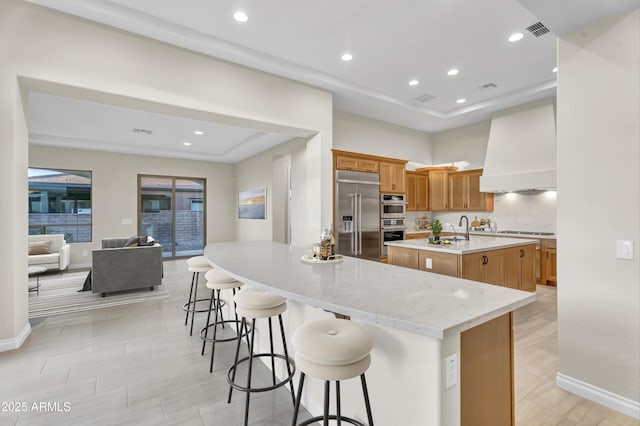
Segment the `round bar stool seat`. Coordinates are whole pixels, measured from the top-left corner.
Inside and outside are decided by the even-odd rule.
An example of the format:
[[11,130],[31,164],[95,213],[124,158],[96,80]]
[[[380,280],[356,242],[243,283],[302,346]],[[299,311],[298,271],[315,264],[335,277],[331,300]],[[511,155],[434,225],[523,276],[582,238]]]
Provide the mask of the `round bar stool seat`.
[[204,256],[195,256],[187,260],[188,271],[192,273],[192,277],[189,297],[188,302],[183,305],[183,310],[186,311],[185,326],[188,324],[189,316],[191,312],[191,323],[190,334],[192,336],[195,313],[207,312],[207,309],[202,308],[198,309],[196,304],[199,302],[204,302],[209,300],[205,298],[201,299],[197,299],[197,286],[200,274],[204,274],[213,268],[209,264]]
[[[360,376],[361,380],[369,426],[373,425],[369,398],[364,374],[371,362],[370,352],[373,347],[373,342],[368,332],[361,326],[351,321],[342,319],[328,319],[310,322],[299,327],[293,335],[292,342],[296,351],[295,358],[296,365],[301,372],[292,425],[296,424],[305,376],[308,375],[325,381],[324,408],[324,414],[305,421],[297,426],[303,426],[320,421],[327,425],[329,420],[337,420],[339,425],[342,421],[354,425],[365,426],[361,422],[341,415],[340,406],[340,381]],[[336,415],[329,414],[329,385],[331,381],[336,382]]]
[[[214,269],[210,269],[205,275],[207,282],[206,287],[212,290],[206,326],[201,329],[200,336],[203,340],[202,353],[203,356],[207,342],[212,342],[212,348],[210,366],[210,372],[213,372],[213,367],[216,343],[233,341],[248,335],[248,331],[242,329],[237,313],[235,315],[235,320],[223,320],[221,308],[227,303],[220,298],[220,292],[223,290],[232,289],[234,297],[236,294],[236,290],[245,284],[229,276]],[[235,324],[237,332],[236,335],[231,337],[218,337],[218,325],[225,329],[225,324]],[[211,310],[215,309],[214,321],[210,324]],[[213,328],[213,337],[208,336],[209,328]],[[220,313],[220,320],[218,320],[218,313]],[[213,307],[215,302],[215,308]]]
[[[247,330],[247,320],[251,320],[249,351],[249,356],[238,360],[238,357],[241,339],[238,339],[234,364],[229,369],[227,373],[227,381],[230,385],[228,401],[230,403],[233,389],[246,393],[245,406],[244,425],[248,425],[250,394],[256,392],[264,392],[276,389],[289,383],[292,400],[295,407],[295,398],[292,381],[295,370],[295,361],[289,357],[282,318],[282,313],[286,311],[287,307],[285,298],[263,290],[254,288],[244,288],[234,296],[237,314],[242,317],[241,326]],[[256,387],[251,386],[253,358],[267,357],[271,358],[272,386]],[[256,319],[267,318],[269,327],[270,353],[253,354]],[[271,318],[278,316],[284,354],[274,353],[272,326]],[[247,381],[245,387],[235,382],[236,373],[240,364],[248,361]],[[275,372],[275,359],[282,359],[286,365],[288,376],[281,380],[277,380]]]

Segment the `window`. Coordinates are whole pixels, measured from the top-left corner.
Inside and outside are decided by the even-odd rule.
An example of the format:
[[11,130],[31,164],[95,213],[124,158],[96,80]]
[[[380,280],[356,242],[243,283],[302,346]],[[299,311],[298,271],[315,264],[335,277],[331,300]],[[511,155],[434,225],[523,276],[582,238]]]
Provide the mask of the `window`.
[[29,235],[48,234],[64,234],[66,242],[90,242],[92,238],[91,178],[91,171],[54,169],[28,168],[28,183]]

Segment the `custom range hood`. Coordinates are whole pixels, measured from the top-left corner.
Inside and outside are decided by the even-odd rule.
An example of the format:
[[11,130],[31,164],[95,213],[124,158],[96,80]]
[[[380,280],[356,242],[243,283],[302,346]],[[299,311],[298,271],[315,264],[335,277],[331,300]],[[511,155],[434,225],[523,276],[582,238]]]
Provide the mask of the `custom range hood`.
[[556,137],[555,98],[547,98],[496,113],[492,118],[483,174],[480,180],[480,192],[497,192],[556,189]]

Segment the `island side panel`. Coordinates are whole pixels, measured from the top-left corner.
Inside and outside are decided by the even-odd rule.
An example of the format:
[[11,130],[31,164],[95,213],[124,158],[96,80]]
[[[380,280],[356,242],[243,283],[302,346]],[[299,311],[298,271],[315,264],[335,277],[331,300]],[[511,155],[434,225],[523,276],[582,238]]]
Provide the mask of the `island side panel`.
[[[460,334],[448,336],[441,340],[365,321],[353,320],[367,329],[373,340],[371,367],[365,372],[375,425],[447,426],[460,426],[460,383],[446,390],[444,383],[444,358],[460,351]],[[366,423],[366,415],[360,382],[357,378],[341,382],[341,413]],[[285,320],[288,337],[301,325],[318,319],[334,317],[332,313],[289,300]],[[313,415],[321,415],[323,407],[323,381],[307,377],[305,383],[302,404]],[[331,410],[335,410],[334,389],[332,384]],[[268,336],[268,332],[259,324],[258,329],[260,334]],[[261,339],[261,345],[268,349],[268,340]],[[289,346],[290,356],[294,357],[294,348]],[[297,371],[294,382],[297,387],[299,376]],[[284,371],[277,371],[278,376],[283,377]],[[268,357],[263,360],[269,369]]]
[[509,313],[461,333],[460,340],[461,367],[461,426],[487,425],[498,426],[511,426],[515,424],[514,415],[515,409],[514,390],[512,313]]

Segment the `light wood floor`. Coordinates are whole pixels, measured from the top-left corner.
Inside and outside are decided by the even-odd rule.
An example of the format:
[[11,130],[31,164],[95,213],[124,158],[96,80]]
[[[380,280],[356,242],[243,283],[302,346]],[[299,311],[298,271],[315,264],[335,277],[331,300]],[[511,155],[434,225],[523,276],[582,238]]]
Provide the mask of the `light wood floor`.
[[[50,317],[32,322],[32,334],[19,350],[0,353],[0,425],[199,425],[232,426],[242,424],[243,396],[236,393],[232,404],[227,404],[226,366],[233,360],[233,344],[217,345],[214,374],[208,374],[209,346],[204,358],[200,355],[201,341],[195,332],[204,324],[204,314],[200,314],[192,338],[186,331],[182,306],[188,295],[190,275],[186,270],[186,261],[166,261],[164,284],[171,296],[165,299],[80,313]],[[638,425],[637,421],[558,389],[554,383],[557,365],[556,289],[538,287],[538,301],[515,313],[516,425]],[[252,397],[250,425],[289,425],[292,410],[290,393],[283,389]],[[26,402],[27,413],[19,413],[9,404]],[[269,377],[267,370],[260,365],[257,372],[263,379]],[[33,407],[34,403],[49,403],[48,407]],[[65,403],[70,403],[70,410],[65,413]]]

